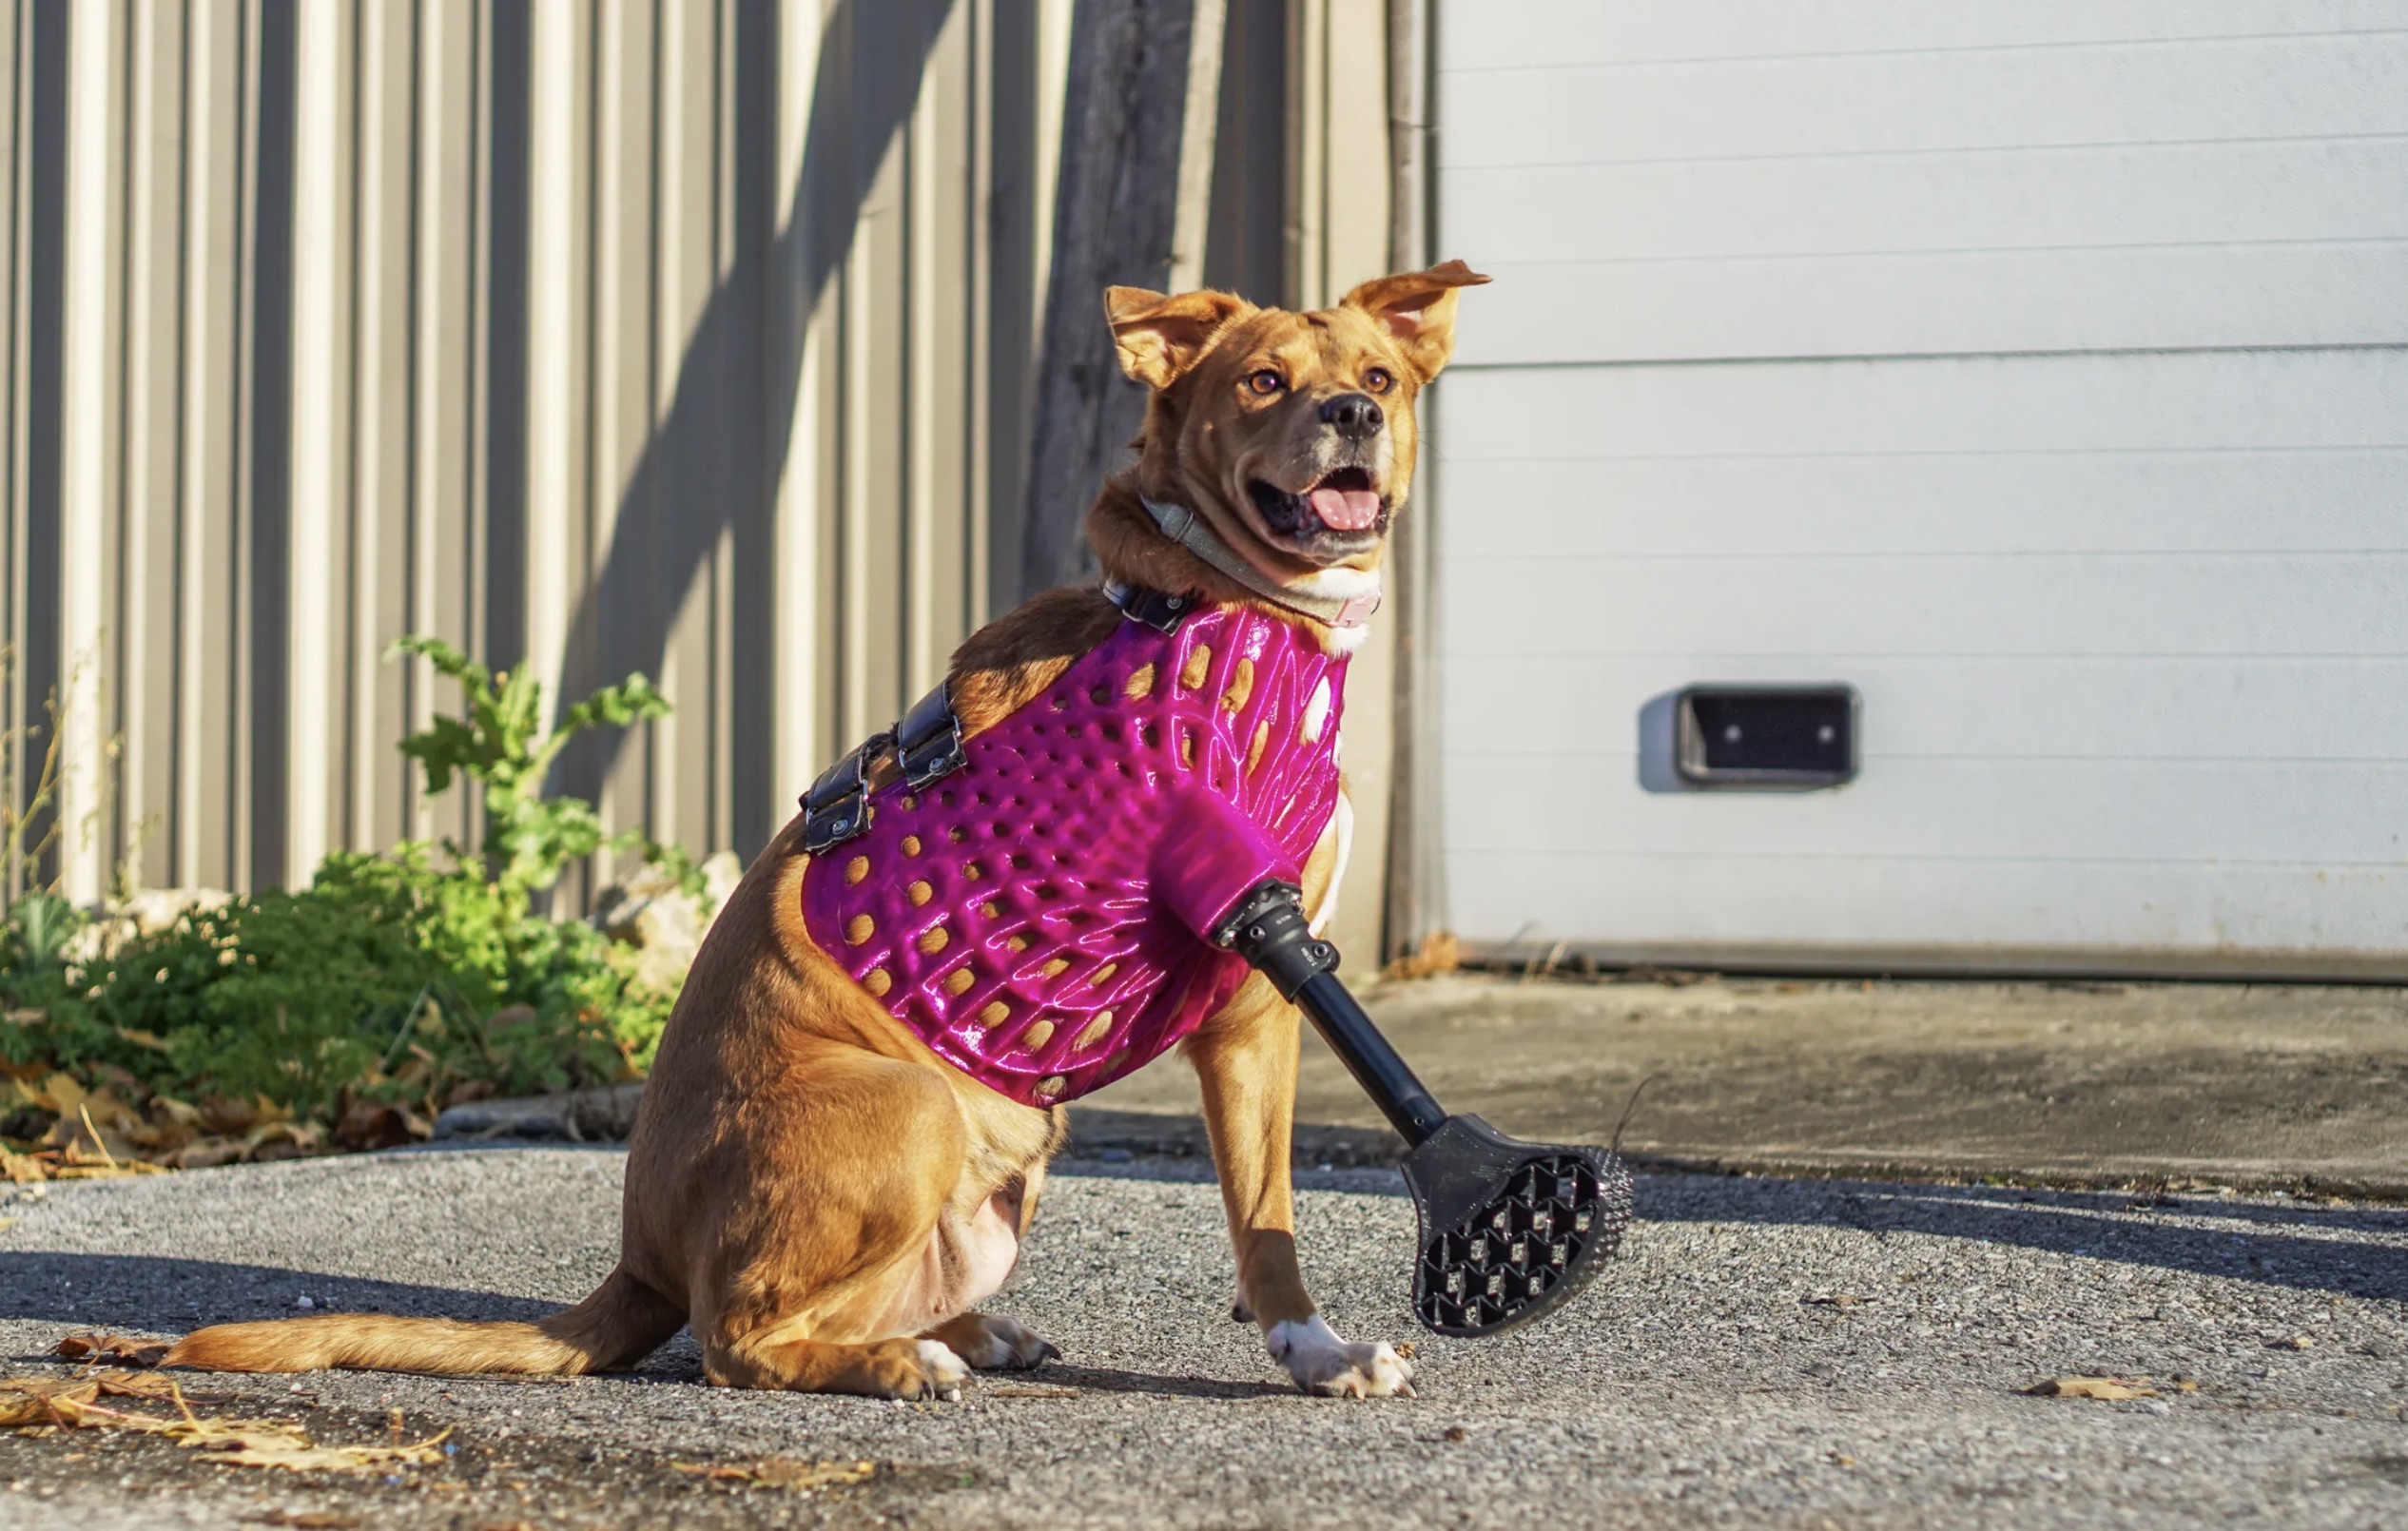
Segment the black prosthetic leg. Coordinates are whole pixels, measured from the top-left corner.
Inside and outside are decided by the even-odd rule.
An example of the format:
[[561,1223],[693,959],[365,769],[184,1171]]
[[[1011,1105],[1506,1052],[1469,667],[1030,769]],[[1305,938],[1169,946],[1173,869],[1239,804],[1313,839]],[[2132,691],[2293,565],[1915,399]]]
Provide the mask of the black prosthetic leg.
[[1476,1115],[1446,1114],[1333,974],[1339,959],[1335,946],[1311,936],[1297,886],[1274,881],[1261,884],[1238,903],[1212,935],[1215,944],[1240,954],[1301,1008],[1409,1145],[1403,1170],[1419,1215],[1421,1246],[1413,1288],[1413,1310],[1426,1328],[1451,1336],[1489,1336],[1536,1318],[1570,1298],[1618,1248],[1633,1208],[1631,1177],[1611,1151],[1589,1146],[1530,1144],[1505,1136]]

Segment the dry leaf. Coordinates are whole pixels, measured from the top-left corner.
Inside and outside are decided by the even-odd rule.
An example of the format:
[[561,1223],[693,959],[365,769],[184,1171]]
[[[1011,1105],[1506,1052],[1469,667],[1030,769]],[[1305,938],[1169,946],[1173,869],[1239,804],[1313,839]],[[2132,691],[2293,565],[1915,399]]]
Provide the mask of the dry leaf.
[[417,1114],[392,1103],[362,1100],[355,1102],[344,1114],[332,1132],[335,1144],[352,1151],[371,1151],[391,1148],[429,1139],[433,1133],[432,1125]]
[[748,1486],[800,1490],[855,1484],[868,1481],[877,1471],[873,1462],[807,1462],[786,1458],[768,1458],[751,1463],[700,1464],[672,1462],[669,1464],[675,1470],[713,1481],[735,1483]]
[[1391,980],[1414,979],[1454,971],[1461,966],[1462,958],[1460,942],[1452,933],[1438,931],[1426,936],[1414,952],[1392,960],[1381,971],[1381,978]]
[[2146,1378],[2127,1379],[2109,1377],[2065,1376],[2046,1380],[2023,1391],[2033,1396],[2077,1397],[2107,1401],[2120,1401],[2159,1397],[2158,1391],[2149,1386]]
[[278,1468],[293,1471],[374,1472],[398,1467],[438,1463],[444,1458],[439,1446],[442,1435],[408,1446],[317,1446],[296,1431],[289,1438],[282,1433],[244,1433],[192,1444],[204,1453],[202,1460],[226,1465]]
[[22,1219],[13,1217],[0,1217],[0,1232],[4,1232],[18,1224]]
[[[146,1367],[155,1366],[170,1347],[170,1342],[100,1333],[80,1333],[67,1336],[54,1347],[52,1353],[64,1359],[87,1361],[106,1357]],[[165,1393],[153,1392],[141,1396],[165,1397]]]
[[2273,1342],[2273,1347],[2296,1350],[2304,1350],[2314,1347],[2315,1342],[2312,1337],[2301,1334],[2296,1334],[2286,1338]]
[[247,1523],[301,1528],[310,1531],[349,1531],[363,1524],[359,1517],[337,1511],[289,1511],[282,1509],[272,1509],[261,1514],[243,1517]]
[[[301,1426],[286,1421],[200,1417],[194,1414],[173,1379],[107,1369],[71,1378],[24,1378],[0,1380],[0,1426],[47,1431],[62,1428],[114,1428],[153,1435],[200,1452],[203,1460],[225,1465],[282,1468],[297,1471],[374,1472],[440,1463],[448,1429],[417,1444],[329,1447],[317,1445]],[[172,1417],[108,1407],[98,1401],[105,1396],[121,1396],[171,1404],[177,1411]],[[107,1336],[81,1336],[87,1354],[107,1353]]]
[[166,1155],[164,1162],[171,1168],[190,1170],[211,1168],[240,1161],[248,1151],[248,1145],[239,1137],[212,1136],[194,1141]]
[[0,1382],[0,1428],[21,1428],[46,1425],[68,1428],[80,1426],[86,1407],[97,1402],[101,1387],[96,1380],[23,1378]]

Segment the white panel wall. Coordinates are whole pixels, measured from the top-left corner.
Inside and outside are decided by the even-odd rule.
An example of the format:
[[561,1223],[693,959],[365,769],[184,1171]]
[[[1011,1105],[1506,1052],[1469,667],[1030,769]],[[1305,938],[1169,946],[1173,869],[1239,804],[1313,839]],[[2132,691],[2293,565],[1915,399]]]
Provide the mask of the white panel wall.
[[[1461,349],[1434,418],[1447,908],[1466,939],[1692,959],[2408,973],[2408,4],[1772,5],[1687,3],[1440,9],[1440,244],[1499,278],[1466,300]],[[1692,681],[1839,680],[1864,693],[1863,778],[1847,789],[1796,796],[1661,789],[1660,699]]]

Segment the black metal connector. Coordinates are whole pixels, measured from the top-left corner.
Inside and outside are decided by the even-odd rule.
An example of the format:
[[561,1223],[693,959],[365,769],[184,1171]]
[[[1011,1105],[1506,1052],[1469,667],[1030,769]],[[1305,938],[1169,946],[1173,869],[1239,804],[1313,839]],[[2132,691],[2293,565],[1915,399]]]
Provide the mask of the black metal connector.
[[1272,880],[1258,886],[1239,901],[1212,935],[1215,944],[1237,953],[1270,979],[1282,997],[1299,1005],[1348,1069],[1409,1144],[1422,1144],[1446,1119],[1446,1114],[1334,975],[1340,959],[1336,946],[1311,935],[1296,885]]
[[1292,1001],[1308,980],[1319,973],[1335,972],[1341,958],[1334,944],[1311,936],[1299,887],[1293,884],[1272,880],[1258,886],[1238,902],[1212,936],[1215,945],[1234,951],[1270,979],[1283,998]]
[[1412,1305],[1422,1323],[1444,1335],[1472,1336],[1497,1333],[1547,1312],[1576,1293],[1618,1248],[1631,1214],[1631,1178],[1611,1150],[1588,1146],[1523,1143],[1504,1135],[1475,1115],[1447,1115],[1336,978],[1337,949],[1311,935],[1298,887],[1273,880],[1254,887],[1210,933],[1214,944],[1240,955],[1300,1008],[1409,1146],[1402,1167],[1422,1227]]

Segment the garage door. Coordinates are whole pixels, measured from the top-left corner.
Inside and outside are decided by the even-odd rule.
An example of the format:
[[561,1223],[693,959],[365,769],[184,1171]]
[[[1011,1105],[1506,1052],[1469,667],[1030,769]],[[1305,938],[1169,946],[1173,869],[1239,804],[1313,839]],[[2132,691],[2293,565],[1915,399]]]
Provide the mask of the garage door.
[[[1473,942],[1669,961],[2408,974],[2408,4],[1854,0],[1437,7],[1439,248],[1497,277],[1465,301],[1460,354],[1433,406],[1443,901],[1450,927]],[[1697,788],[1671,767],[1673,698],[1696,684],[1844,683],[1859,695],[1856,779],[1816,792]]]

